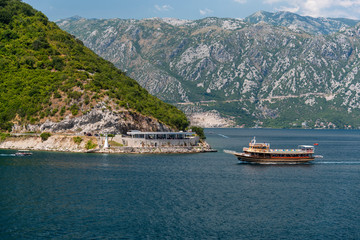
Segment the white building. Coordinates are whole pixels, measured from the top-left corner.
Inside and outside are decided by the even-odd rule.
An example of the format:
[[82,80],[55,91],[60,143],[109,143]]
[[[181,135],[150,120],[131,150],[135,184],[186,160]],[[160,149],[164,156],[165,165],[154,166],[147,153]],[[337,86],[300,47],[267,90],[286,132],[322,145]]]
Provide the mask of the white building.
[[184,147],[197,146],[199,142],[199,137],[194,134],[196,133],[190,132],[147,132],[135,131],[127,132],[128,137],[124,137],[118,136],[114,137],[114,141],[121,143],[125,146],[134,147],[177,147],[181,146]]

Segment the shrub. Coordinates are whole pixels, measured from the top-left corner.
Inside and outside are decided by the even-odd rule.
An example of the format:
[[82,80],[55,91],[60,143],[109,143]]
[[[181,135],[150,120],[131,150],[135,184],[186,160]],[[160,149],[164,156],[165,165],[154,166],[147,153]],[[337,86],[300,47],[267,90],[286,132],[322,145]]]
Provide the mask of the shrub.
[[40,136],[43,142],[44,141],[48,140],[48,138],[52,135],[48,132],[44,132],[40,134]]
[[93,149],[98,145],[94,143],[93,144],[92,140],[90,140],[86,143],[85,148],[89,150],[92,149]]
[[50,115],[53,116],[58,112],[58,108],[54,108],[51,113]]
[[32,44],[33,49],[37,51],[44,48],[45,49],[49,48],[50,46],[46,39],[43,37],[39,37],[41,38],[36,39]]
[[74,144],[75,143],[79,145],[83,140],[81,137],[77,136],[78,137],[73,137]]
[[9,131],[9,133],[12,129],[13,125],[13,123],[9,122],[1,122],[0,120],[0,129],[5,131]]
[[84,102],[87,106],[90,102],[90,99],[88,95],[87,94],[84,98],[85,101]]
[[63,116],[66,111],[66,107],[64,105],[61,109],[60,114],[60,116]]
[[73,116],[76,116],[78,114],[79,108],[76,104],[74,104],[70,107],[70,111],[71,111]]
[[4,141],[6,138],[10,136],[10,134],[8,133],[0,133],[0,141]]
[[65,64],[61,58],[59,57],[53,57],[53,62],[52,60],[53,66],[54,68],[59,71],[63,70],[63,69],[65,65]]
[[54,98],[61,98],[61,94],[57,91],[55,91],[54,94]]

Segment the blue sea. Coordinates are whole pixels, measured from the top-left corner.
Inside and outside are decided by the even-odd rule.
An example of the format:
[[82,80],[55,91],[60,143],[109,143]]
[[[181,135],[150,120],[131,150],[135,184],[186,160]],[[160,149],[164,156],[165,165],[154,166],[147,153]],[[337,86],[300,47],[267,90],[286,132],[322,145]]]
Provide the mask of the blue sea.
[[[219,152],[196,154],[135,155],[59,153],[49,152],[35,152],[31,157],[17,157],[12,154],[16,151],[0,150],[0,239],[360,239],[360,130],[285,130],[263,129],[206,129],[207,141]],[[233,155],[224,153],[224,150],[240,151],[255,135],[258,142],[270,142],[272,148],[295,148],[301,144],[316,144],[316,154],[324,156],[309,164],[271,164],[265,165],[241,163]]]

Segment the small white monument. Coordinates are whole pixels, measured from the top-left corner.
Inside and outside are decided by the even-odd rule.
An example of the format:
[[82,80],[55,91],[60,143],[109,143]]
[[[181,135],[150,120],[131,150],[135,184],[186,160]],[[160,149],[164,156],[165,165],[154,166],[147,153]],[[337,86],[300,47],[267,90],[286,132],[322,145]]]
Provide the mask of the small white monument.
[[106,138],[105,136],[105,142],[103,148],[109,148],[108,140],[108,136],[109,135],[105,134]]

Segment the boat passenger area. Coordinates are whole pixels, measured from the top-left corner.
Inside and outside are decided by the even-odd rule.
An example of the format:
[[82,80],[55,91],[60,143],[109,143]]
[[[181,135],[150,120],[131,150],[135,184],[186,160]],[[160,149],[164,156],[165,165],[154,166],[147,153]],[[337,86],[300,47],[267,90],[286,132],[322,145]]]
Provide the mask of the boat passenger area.
[[314,153],[314,146],[308,145],[300,145],[299,144],[298,149],[270,149],[270,144],[268,143],[256,143],[250,142],[248,148],[246,147],[243,148],[243,151],[248,152],[258,152],[277,153],[285,153],[283,154],[290,153],[296,153],[303,154],[310,153]]

